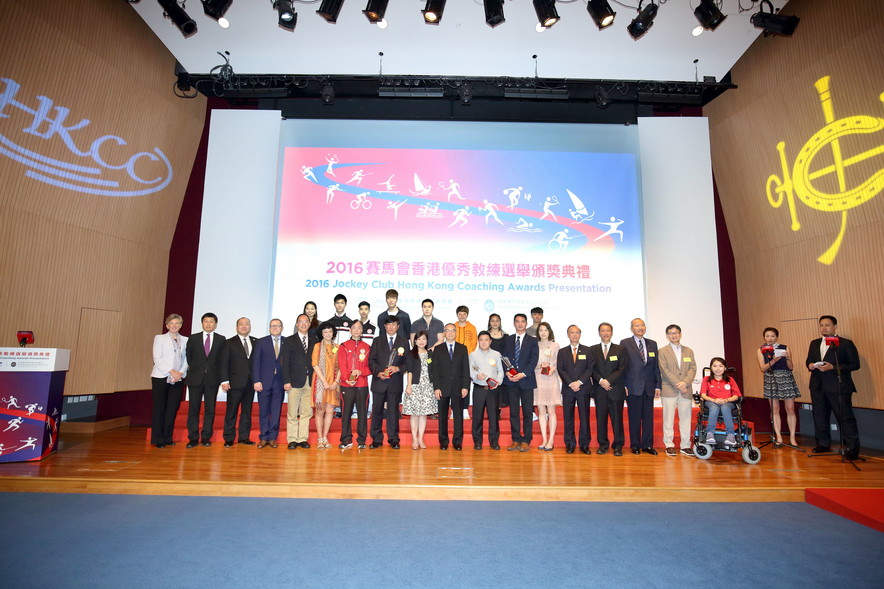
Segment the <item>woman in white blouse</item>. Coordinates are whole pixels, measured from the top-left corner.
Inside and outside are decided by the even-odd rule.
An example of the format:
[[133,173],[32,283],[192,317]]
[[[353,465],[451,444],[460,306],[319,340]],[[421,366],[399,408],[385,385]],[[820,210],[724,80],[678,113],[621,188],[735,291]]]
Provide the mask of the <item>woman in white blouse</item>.
[[176,415],[182,399],[183,381],[187,372],[187,363],[185,353],[186,337],[178,334],[184,322],[179,314],[171,314],[165,319],[166,333],[154,336],[153,355],[154,365],[151,375],[153,404],[152,419],[151,444],[159,448],[175,444],[172,437]]

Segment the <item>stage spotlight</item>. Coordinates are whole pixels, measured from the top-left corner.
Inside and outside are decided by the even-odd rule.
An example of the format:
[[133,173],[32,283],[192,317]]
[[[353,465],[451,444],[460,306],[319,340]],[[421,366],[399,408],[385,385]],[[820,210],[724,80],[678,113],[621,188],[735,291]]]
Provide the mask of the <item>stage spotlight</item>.
[[298,16],[294,8],[291,0],[273,0],[272,5],[274,9],[278,11],[278,26],[283,29],[292,32],[296,25]]
[[484,0],[485,20],[486,24],[493,28],[505,22],[504,9],[503,11],[504,0]]
[[[791,36],[794,32],[799,22],[799,17],[793,16],[787,16],[773,13],[773,6],[770,0],[762,0],[759,13],[753,14],[749,21],[757,28],[763,29],[763,36],[775,35],[784,36]],[[764,4],[768,5],[770,12],[764,12]]]
[[555,7],[555,0],[533,0],[533,2],[539,25],[544,28],[549,28],[559,21],[560,19]]
[[342,7],[344,0],[322,0],[320,7],[316,12],[328,22],[333,24],[337,22],[337,19]]
[[706,30],[710,30],[714,31],[726,18],[717,5],[714,0],[701,0],[699,5],[694,9],[694,14],[701,27]]
[[324,105],[333,105],[335,98],[335,91],[334,86],[330,83],[326,83],[323,87],[321,91],[321,99]]
[[658,6],[652,2],[647,5],[644,9],[641,9],[641,1],[639,7],[639,15],[631,21],[627,28],[628,32],[633,39],[637,40],[643,36],[653,25],[653,21],[657,14],[658,10]]
[[588,0],[587,10],[599,30],[609,27],[613,24],[616,14],[611,7],[607,0]]
[[222,28],[228,28],[230,25],[229,21],[224,16],[232,3],[232,0],[201,0],[202,2],[205,15],[217,21]]
[[441,20],[445,8],[446,0],[427,0],[424,10],[421,11],[426,24],[438,25]]
[[164,16],[172,21],[182,34],[186,38],[196,33],[198,29],[196,23],[177,2],[176,0],[158,0],[159,4],[164,11]]
[[470,105],[472,98],[472,90],[471,85],[465,82],[459,89],[458,93],[459,95],[461,105]]
[[388,4],[388,0],[369,0],[363,13],[369,21],[374,24],[377,24],[384,19],[385,12]]

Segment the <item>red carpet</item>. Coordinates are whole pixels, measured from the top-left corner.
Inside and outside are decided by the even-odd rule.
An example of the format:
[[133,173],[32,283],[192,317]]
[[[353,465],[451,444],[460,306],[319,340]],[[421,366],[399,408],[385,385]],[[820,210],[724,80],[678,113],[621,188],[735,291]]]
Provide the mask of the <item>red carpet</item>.
[[884,489],[879,488],[863,489],[831,489],[809,488],[806,491],[806,502],[810,504],[884,533]]

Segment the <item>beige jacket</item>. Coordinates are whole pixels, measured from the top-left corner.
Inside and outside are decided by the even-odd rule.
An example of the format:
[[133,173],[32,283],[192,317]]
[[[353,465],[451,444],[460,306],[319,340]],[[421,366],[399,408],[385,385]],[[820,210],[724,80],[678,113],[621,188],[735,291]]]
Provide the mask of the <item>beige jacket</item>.
[[680,368],[671,344],[659,345],[658,354],[658,361],[662,380],[661,397],[674,397],[680,394],[676,386],[679,382],[685,382],[688,387],[681,397],[692,398],[692,384],[697,372],[697,364],[693,350],[687,346],[681,345],[682,358]]

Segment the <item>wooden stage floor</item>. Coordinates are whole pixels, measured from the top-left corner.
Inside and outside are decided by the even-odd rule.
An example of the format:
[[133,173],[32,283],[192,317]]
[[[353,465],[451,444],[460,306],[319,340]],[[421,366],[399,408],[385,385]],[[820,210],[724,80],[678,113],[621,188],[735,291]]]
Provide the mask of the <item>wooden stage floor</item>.
[[[447,500],[599,501],[804,501],[806,488],[855,488],[884,487],[884,455],[876,451],[858,471],[835,456],[811,458],[793,449],[764,447],[759,465],[746,465],[737,454],[716,453],[708,462],[685,456],[645,455],[600,455],[566,454],[563,447],[547,453],[533,448],[526,453],[466,448],[461,452],[436,448],[414,451],[411,447],[350,450],[287,449],[283,443],[277,449],[238,445],[228,449],[217,441],[209,448],[186,449],[182,443],[159,450],[147,444],[144,428],[120,428],[91,435],[61,433],[60,451],[41,462],[0,464],[0,492],[56,492],[208,496]],[[805,437],[802,445],[808,450],[813,441]]]

